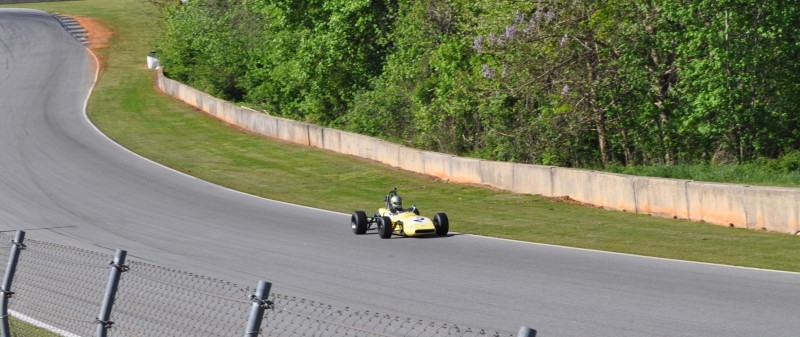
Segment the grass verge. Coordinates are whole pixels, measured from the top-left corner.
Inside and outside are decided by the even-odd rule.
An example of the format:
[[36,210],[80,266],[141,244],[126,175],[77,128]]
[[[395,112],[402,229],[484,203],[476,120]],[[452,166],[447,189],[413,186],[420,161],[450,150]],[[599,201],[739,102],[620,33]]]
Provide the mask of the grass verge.
[[[122,0],[86,0],[72,2],[31,4],[27,6],[51,11],[97,18],[113,31],[109,46],[96,52],[105,61],[98,84],[90,102],[90,118],[115,141],[141,155],[176,169],[224,186],[268,198],[348,213],[357,208],[370,210],[379,206],[385,193],[395,185],[408,202],[416,203],[426,215],[436,211],[446,211],[451,219],[451,230],[461,232],[527,241],[687,260],[800,272],[800,237],[638,215],[580,206],[536,196],[512,194],[482,187],[452,184],[351,157],[267,139],[257,135],[243,133],[158,93],[153,87],[153,73],[145,69],[145,58],[159,32],[159,11],[146,1]],[[343,222],[342,231],[349,231],[349,225]]]
[[21,320],[14,317],[9,317],[9,323],[11,334],[14,337],[32,336],[41,337],[61,337],[61,335],[52,332],[46,329],[40,328],[36,326]]
[[669,178],[711,182],[732,183],[748,185],[756,185],[790,187],[800,187],[800,151],[796,151],[777,159],[764,159],[744,164],[711,165],[707,164],[664,166],[663,165],[647,166],[611,166],[605,171],[632,175]]

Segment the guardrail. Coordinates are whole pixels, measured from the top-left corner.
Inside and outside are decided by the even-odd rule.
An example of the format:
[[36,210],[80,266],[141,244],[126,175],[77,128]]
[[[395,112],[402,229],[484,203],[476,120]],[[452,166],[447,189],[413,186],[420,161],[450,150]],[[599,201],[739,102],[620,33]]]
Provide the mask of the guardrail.
[[481,184],[517,193],[535,194],[551,197],[568,197],[579,202],[614,210],[711,223],[721,225],[796,234],[800,231],[800,189],[712,183],[682,180],[632,176],[585,170],[492,161],[468,158],[410,148],[371,137],[272,116],[226,102],[184,84],[165,77],[159,68],[158,73],[158,87],[165,93],[224,121],[253,132],[274,138],[372,160],[395,167],[455,182]]

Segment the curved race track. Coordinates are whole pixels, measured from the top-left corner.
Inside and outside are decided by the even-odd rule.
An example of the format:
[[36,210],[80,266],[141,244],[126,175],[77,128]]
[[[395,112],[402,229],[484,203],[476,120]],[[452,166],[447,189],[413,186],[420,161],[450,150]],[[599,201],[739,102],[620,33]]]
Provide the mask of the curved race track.
[[458,235],[443,238],[379,240],[375,235],[354,236],[349,229],[349,216],[271,201],[235,192],[180,174],[134,155],[106,138],[89,123],[84,113],[84,103],[94,79],[93,60],[86,49],[65,32],[51,16],[37,11],[0,10],[0,231],[27,230],[29,238],[75,246],[110,253],[117,248],[127,249],[130,257],[248,285],[263,279],[273,282],[273,292],[295,295],[339,306],[347,305],[397,315],[515,332],[521,324],[539,330],[539,336],[581,336],[604,337],[643,336],[796,336],[800,330],[800,275],[656,259]]

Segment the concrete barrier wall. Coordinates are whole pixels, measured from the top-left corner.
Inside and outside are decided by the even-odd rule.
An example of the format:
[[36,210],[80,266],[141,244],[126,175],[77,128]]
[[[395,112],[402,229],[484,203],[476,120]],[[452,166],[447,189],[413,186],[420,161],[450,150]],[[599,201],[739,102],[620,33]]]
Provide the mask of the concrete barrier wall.
[[697,221],[701,221],[718,224],[739,227],[745,227],[747,222],[746,210],[744,203],[744,186],[738,185],[697,182],[688,182],[686,186],[687,200],[689,212],[688,220]]
[[744,200],[745,208],[747,216],[747,227],[751,229],[766,229],[779,232],[794,233],[800,231],[800,211],[798,207],[800,204],[800,190],[787,188],[751,187],[745,187]]
[[592,184],[592,171],[572,169],[566,168],[554,167],[551,171],[553,197],[569,197],[577,201],[588,203],[595,199],[594,196],[595,191],[591,188]]
[[[339,134],[340,153],[351,155],[357,155],[360,153],[365,154],[363,153],[369,154],[371,152],[372,146],[365,144],[359,144],[361,139],[360,135],[348,132],[340,131]],[[360,149],[359,146],[363,146],[363,149]]]
[[326,128],[323,131],[323,149],[325,149],[333,152],[342,153],[341,148],[341,132],[338,130]]
[[459,157],[453,156],[450,159],[450,181],[460,183],[477,184],[481,184],[482,182],[480,167],[481,159]]
[[554,196],[552,182],[552,169],[555,167],[546,166],[532,165],[515,163],[513,166],[513,182],[511,191],[517,193],[542,195],[550,197]]
[[729,184],[718,184],[659,178],[638,177],[583,170],[492,161],[458,157],[447,154],[418,150],[366,136],[272,116],[246,108],[238,107],[165,77],[159,69],[158,85],[162,91],[226,122],[266,136],[372,160],[409,171],[421,173],[460,183],[482,184],[517,193],[536,194],[551,197],[567,196],[576,201],[610,209],[705,222],[722,225],[794,233],[800,230],[800,189],[759,187]]
[[423,151],[402,146],[399,150],[400,165],[403,169],[408,170],[413,172],[422,173],[425,171],[425,166],[423,154]]
[[401,167],[400,160],[400,153],[401,145],[384,141],[380,141],[380,149],[377,154],[377,161],[390,166],[398,168]]
[[556,197],[565,196],[577,201],[590,204],[609,209],[636,213],[637,209],[637,204],[635,196],[634,177],[625,175],[593,171],[554,167],[550,170],[552,185],[552,196]]
[[481,183],[495,188],[512,191],[514,183],[514,176],[513,163],[508,162],[486,161],[480,161],[480,169]]
[[277,138],[298,144],[309,146],[308,131],[308,124],[287,119],[279,118],[275,118],[277,125]]
[[[253,118],[252,122],[254,125],[256,131],[266,136],[271,137],[277,138],[278,134],[278,120],[274,118]],[[240,110],[244,113],[246,113],[246,110]]]
[[445,180],[449,180],[451,175],[450,172],[450,168],[452,155],[427,151],[422,151],[423,170],[422,173]]
[[634,177],[625,175],[602,172],[590,171],[592,184],[589,188],[593,191],[593,198],[589,203],[610,209],[635,213],[637,210],[635,196],[634,182]]
[[633,177],[633,181],[637,213],[654,215],[662,217],[688,219],[689,215],[686,185],[689,181],[683,180],[640,177]]
[[324,135],[323,130],[326,128],[316,125],[312,125],[310,124],[307,126],[308,130],[308,136],[309,146],[317,148],[324,148],[324,138],[323,140]]

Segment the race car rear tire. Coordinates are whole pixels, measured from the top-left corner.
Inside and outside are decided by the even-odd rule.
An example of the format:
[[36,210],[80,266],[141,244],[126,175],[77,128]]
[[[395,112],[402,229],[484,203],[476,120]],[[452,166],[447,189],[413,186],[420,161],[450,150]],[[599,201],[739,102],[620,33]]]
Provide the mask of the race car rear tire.
[[368,220],[365,212],[361,211],[354,211],[351,217],[351,226],[354,234],[361,235],[366,233],[368,228]]
[[436,213],[433,219],[433,223],[436,230],[436,235],[441,236],[446,236],[449,231],[449,221],[445,213]]
[[390,218],[385,216],[378,218],[378,225],[379,237],[382,239],[388,239],[391,237],[392,233],[392,223]]

